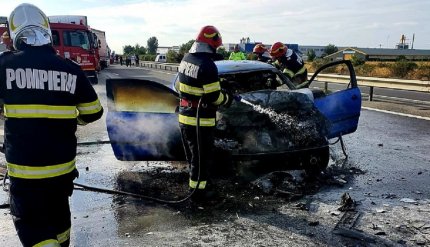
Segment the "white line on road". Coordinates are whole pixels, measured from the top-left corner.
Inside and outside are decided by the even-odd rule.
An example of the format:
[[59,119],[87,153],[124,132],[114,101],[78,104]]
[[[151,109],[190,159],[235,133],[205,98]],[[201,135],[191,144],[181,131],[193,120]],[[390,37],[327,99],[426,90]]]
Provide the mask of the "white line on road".
[[362,109],[373,111],[386,113],[396,115],[408,117],[420,119],[430,121],[430,118],[428,117],[419,116],[410,114],[401,113],[395,112],[384,110],[368,107],[362,107]]

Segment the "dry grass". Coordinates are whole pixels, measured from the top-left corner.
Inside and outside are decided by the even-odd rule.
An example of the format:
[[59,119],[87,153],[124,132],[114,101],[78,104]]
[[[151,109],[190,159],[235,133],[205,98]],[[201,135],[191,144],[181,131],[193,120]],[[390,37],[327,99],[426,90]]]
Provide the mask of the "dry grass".
[[[354,66],[357,76],[375,77],[386,78],[396,78],[416,80],[429,80],[430,76],[430,62],[427,61],[423,62],[420,61],[414,62],[418,67],[409,72],[404,76],[400,77],[395,75],[393,68],[396,62],[386,62],[368,61],[362,65]],[[323,73],[348,74],[348,71],[345,65],[339,65],[327,71],[323,71]],[[311,74],[316,71],[315,65],[309,62],[305,65]]]

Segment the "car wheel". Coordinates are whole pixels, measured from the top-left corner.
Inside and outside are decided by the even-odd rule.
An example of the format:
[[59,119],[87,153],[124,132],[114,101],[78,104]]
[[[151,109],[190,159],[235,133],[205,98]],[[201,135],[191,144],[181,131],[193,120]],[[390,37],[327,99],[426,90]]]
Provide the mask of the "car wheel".
[[323,171],[327,168],[329,161],[329,147],[327,146],[312,152],[304,157],[304,160],[302,160],[305,172],[307,176],[312,177],[318,176]]

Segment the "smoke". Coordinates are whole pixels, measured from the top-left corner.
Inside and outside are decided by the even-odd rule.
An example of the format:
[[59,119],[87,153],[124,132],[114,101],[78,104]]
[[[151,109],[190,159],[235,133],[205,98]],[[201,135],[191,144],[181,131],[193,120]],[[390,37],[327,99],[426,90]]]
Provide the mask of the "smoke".
[[[177,154],[175,152],[175,147],[178,142],[181,142],[180,135],[180,131],[176,115],[172,114],[152,113],[148,114],[142,113],[124,113],[110,112],[108,114],[107,121],[109,136],[112,142],[123,144],[120,151],[128,158],[134,159],[133,155],[137,152],[144,155],[146,160],[156,160],[162,158],[167,158],[174,159]],[[133,148],[128,147],[133,145]],[[138,150],[133,150],[135,148]]]

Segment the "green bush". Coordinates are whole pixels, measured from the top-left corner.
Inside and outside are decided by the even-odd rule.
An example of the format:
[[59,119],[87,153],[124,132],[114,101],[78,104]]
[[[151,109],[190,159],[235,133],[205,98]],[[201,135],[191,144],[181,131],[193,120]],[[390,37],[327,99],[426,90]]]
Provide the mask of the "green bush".
[[399,78],[405,78],[409,73],[418,68],[418,66],[416,63],[405,60],[401,59],[403,60],[399,60],[392,64],[391,65],[390,69],[393,75]]
[[172,50],[169,50],[166,55],[166,61],[169,63],[178,63],[182,60],[180,59],[179,58],[179,54],[176,52]]
[[351,63],[355,66],[363,65],[365,64],[365,60],[361,57],[354,54],[355,55],[352,55],[351,59]]
[[142,61],[155,61],[156,55],[147,54],[145,55],[142,56]]

